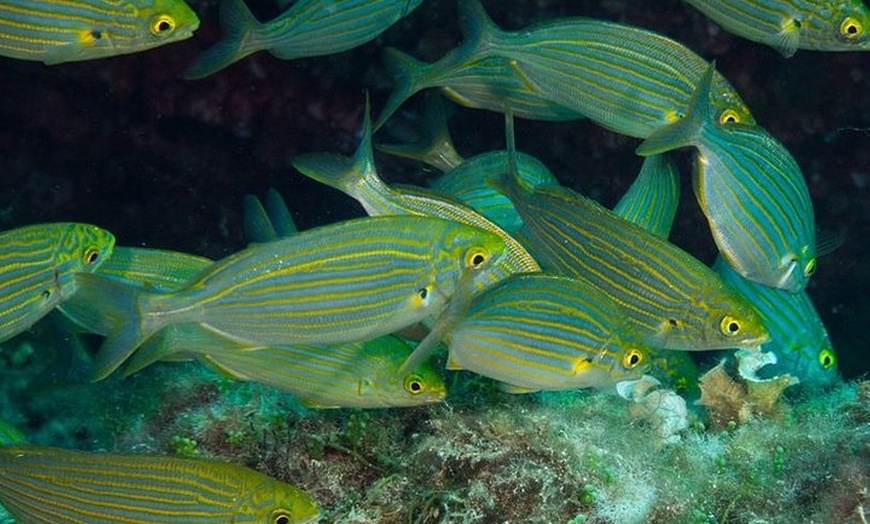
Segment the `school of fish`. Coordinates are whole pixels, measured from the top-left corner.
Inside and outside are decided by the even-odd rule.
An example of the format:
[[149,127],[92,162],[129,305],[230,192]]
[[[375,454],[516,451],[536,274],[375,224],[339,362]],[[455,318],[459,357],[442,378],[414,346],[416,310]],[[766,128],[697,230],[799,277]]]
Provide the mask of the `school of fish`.
[[[395,80],[392,94],[372,122],[367,100],[359,147],[351,158],[334,152],[311,152],[292,159],[294,169],[357,200],[368,215],[299,232],[278,192],[244,198],[246,247],[220,260],[167,250],[118,246],[112,233],[89,223],[32,224],[0,232],[0,343],[13,338],[48,316],[74,341],[83,332],[105,337],[99,350],[84,355],[87,379],[98,381],[117,371],[132,375],[158,361],[195,360],[232,379],[258,382],[293,393],[307,406],[319,408],[384,408],[441,403],[449,393],[432,355],[444,347],[447,370],[464,369],[496,381],[503,390],[514,393],[593,387],[604,388],[649,374],[680,392],[695,389],[698,372],[689,351],[738,349],[774,352],[778,363],[768,373],[791,373],[807,388],[825,388],[839,381],[834,348],[805,288],[831,242],[817,238],[811,199],[801,168],[781,143],[759,125],[733,86],[710,62],[663,34],[613,21],[577,17],[552,19],[509,32],[498,27],[477,0],[458,2],[463,41],[439,60],[428,64],[390,47],[382,58]],[[252,522],[278,524],[316,522],[318,504],[303,490],[238,465],[208,460],[77,451],[33,446],[13,427],[0,420],[0,503],[21,523]],[[0,0],[0,56],[55,64],[139,52],[192,37],[201,22],[183,0]],[[186,79],[205,78],[260,50],[285,60],[337,53],[367,43],[416,9],[423,0],[297,0],[271,21],[258,21],[243,0],[221,0],[220,21],[223,37],[186,68]],[[514,149],[513,117],[550,121],[586,119],[608,130],[643,140],[636,152],[645,159],[634,183],[612,211],[562,185],[541,161]],[[788,58],[798,50],[870,51],[870,14],[861,0],[830,2],[806,0],[687,0],[732,33],[773,47]],[[426,187],[387,185],[377,171],[372,137],[409,97],[429,88],[423,143],[379,145],[384,153],[420,160],[441,173]],[[674,149],[692,148],[692,188],[720,254],[712,268],[668,240],[681,194]],[[443,97],[464,106],[504,113],[508,148],[462,158],[447,132]]]

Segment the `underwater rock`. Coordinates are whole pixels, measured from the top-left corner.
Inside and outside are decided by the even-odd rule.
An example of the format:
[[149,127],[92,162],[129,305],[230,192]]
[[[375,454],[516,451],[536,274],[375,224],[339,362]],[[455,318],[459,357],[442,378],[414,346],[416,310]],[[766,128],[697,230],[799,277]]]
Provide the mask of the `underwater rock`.
[[714,427],[722,428],[734,423],[743,424],[757,416],[781,416],[783,406],[779,399],[786,388],[799,382],[797,378],[788,373],[767,379],[760,379],[755,372],[765,365],[777,363],[775,354],[740,350],[735,353],[737,377],[733,377],[726,369],[730,365],[726,358],[699,379],[701,397],[695,403],[707,408],[709,420]]

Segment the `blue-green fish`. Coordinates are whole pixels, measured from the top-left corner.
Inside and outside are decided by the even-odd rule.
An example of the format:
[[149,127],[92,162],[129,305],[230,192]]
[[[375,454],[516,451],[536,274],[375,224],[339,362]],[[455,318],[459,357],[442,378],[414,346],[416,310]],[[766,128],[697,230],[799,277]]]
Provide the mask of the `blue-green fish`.
[[61,303],[76,293],[77,285],[74,276],[79,273],[95,271],[111,254],[114,244],[114,235],[94,225],[73,223],[52,223],[25,226],[0,233],[0,343],[27,329]]
[[686,0],[692,5],[727,30],[741,37],[773,47],[785,57],[790,57],[799,49],[826,51],[870,51],[870,11],[862,0]]
[[606,294],[585,281],[538,273],[515,275],[488,288],[472,298],[470,306],[449,336],[449,368],[469,370],[505,383],[512,392],[608,386],[620,380],[640,377],[647,365],[647,349],[633,333],[633,327],[616,303]]
[[20,524],[86,523],[91,524],[241,524],[303,524],[315,522],[319,517],[319,505],[302,490],[242,466],[213,460],[170,457],[86,452],[35,446],[0,447],[0,501]]
[[370,216],[389,215],[411,215],[435,217],[458,222],[486,230],[501,239],[507,247],[508,256],[500,260],[490,273],[494,280],[479,283],[478,289],[514,273],[540,271],[537,262],[519,242],[501,228],[460,201],[448,195],[409,186],[391,187],[385,184],[378,174],[374,163],[371,139],[371,123],[366,110],[361,142],[353,158],[331,153],[312,153],[299,156],[292,160],[293,166],[307,176],[342,191],[358,201]]
[[615,214],[591,200],[562,187],[546,187],[529,190],[517,183],[513,177],[504,176],[493,182],[510,198],[524,223],[517,236],[541,264],[543,270],[587,280],[612,297],[632,320],[646,343],[655,348],[701,350],[739,347],[754,348],[769,338],[758,314],[745,299],[728,288],[711,269],[678,247]]
[[678,169],[670,154],[665,154],[646,156],[636,179],[613,209],[615,214],[631,222],[664,239],[669,237],[680,198],[680,182]]
[[796,292],[804,289],[816,268],[817,251],[814,214],[809,192],[801,170],[786,148],[761,127],[736,123],[726,126],[710,125],[708,116],[717,111],[708,103],[713,71],[711,66],[700,83],[688,117],[673,125],[662,129],[642,143],[638,150],[641,155],[654,154],[680,147],[691,146],[697,148],[693,178],[694,191],[721,254],[742,276],[765,285]]
[[800,389],[820,389],[834,385],[841,380],[837,370],[837,357],[826,329],[807,292],[791,293],[759,284],[741,277],[720,256],[713,266],[725,283],[740,293],[750,301],[762,317],[764,323],[770,333],[770,340],[761,346],[763,350],[773,352],[777,358],[777,362],[763,367],[761,371],[767,374],[779,375],[787,373],[798,378]]
[[212,74],[253,53],[264,50],[276,57],[285,60],[333,54],[351,49],[371,41],[396,22],[416,9],[423,0],[298,0],[275,19],[262,23],[255,18],[243,0],[223,0],[220,9],[220,22],[224,34],[222,40],[206,51],[187,68],[185,76],[190,79],[199,79]]
[[[684,116],[692,96],[709,63],[680,43],[651,31],[608,21],[579,18],[559,18],[515,31],[504,31],[492,22],[478,1],[468,0],[458,4],[466,23],[466,38],[475,42],[478,55],[505,57],[537,92],[556,103],[586,116],[603,127],[628,136],[644,138],[663,126],[675,122]],[[751,113],[729,82],[717,72],[708,96],[715,125],[726,125],[734,122],[755,123]]]
[[309,408],[377,408],[417,406],[441,402],[446,394],[446,387],[440,375],[431,363],[422,363],[408,373],[400,374],[398,369],[411,353],[412,347],[400,338],[389,335],[371,340],[319,346],[300,345],[252,349],[238,349],[232,348],[216,350],[212,347],[201,347],[200,359],[216,368],[219,372],[237,380],[254,381],[293,393]]
[[395,87],[375,123],[375,129],[379,129],[400,106],[415,93],[428,88],[439,87],[448,98],[465,107],[505,113],[509,111],[517,117],[539,120],[560,121],[583,119],[583,115],[572,109],[553,102],[528,85],[507,59],[495,56],[481,56],[476,53],[476,42],[467,41],[436,62],[424,64],[393,48],[387,48],[384,53],[385,64],[395,78]]
[[42,61],[48,64],[95,59],[137,52],[189,38],[199,26],[199,20],[194,12],[181,0],[0,0],[0,55],[16,59]]
[[156,293],[109,278],[90,275],[79,277],[79,293],[94,306],[95,323],[102,323],[108,336],[97,358],[93,379],[103,378],[119,366],[148,337],[169,325],[195,323],[246,346],[259,347],[299,344],[331,344],[363,340],[390,333],[439,313],[459,286],[473,286],[493,280],[490,274],[506,255],[505,244],[499,237],[475,227],[434,218],[402,216],[360,218],[317,228],[272,242],[254,245],[214,263],[178,291]]

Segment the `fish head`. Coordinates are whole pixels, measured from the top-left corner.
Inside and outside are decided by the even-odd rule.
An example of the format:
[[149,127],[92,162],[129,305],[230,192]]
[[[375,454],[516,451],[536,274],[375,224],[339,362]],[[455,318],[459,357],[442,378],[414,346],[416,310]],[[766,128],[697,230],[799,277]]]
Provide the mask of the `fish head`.
[[507,245],[504,240],[495,234],[476,227],[457,223],[455,228],[450,232],[444,240],[444,250],[441,257],[447,264],[455,268],[455,272],[451,271],[456,277],[456,286],[462,280],[469,279],[474,290],[478,291],[504,278],[512,273]]
[[[57,256],[58,267],[71,270],[71,273],[82,271],[93,272],[106,260],[111,256],[115,243],[115,237],[108,231],[93,225],[75,223],[70,225],[58,247]],[[58,273],[64,273],[63,269],[59,269]]]
[[365,402],[368,407],[410,407],[442,402],[446,394],[446,387],[440,374],[434,365],[428,361],[424,361],[405,372],[401,372],[401,367],[412,351],[411,346],[401,338],[394,336],[384,336],[364,343],[360,356],[361,361],[357,365],[360,376],[364,375],[367,379],[364,388],[359,388],[360,396],[366,397]]
[[816,253],[812,244],[807,244],[800,249],[798,253],[789,253],[780,260],[780,269],[779,274],[781,277],[778,282],[774,283],[774,287],[780,288],[792,293],[797,293],[805,289],[811,276],[814,274],[817,266]]
[[704,328],[706,349],[723,349],[734,348],[757,349],[764,343],[770,340],[770,334],[760,314],[742,295],[727,288],[723,285],[708,293],[708,298],[699,304],[706,324]]
[[802,46],[811,49],[833,51],[857,51],[870,49],[870,10],[862,0],[841,0],[836,2],[825,3],[823,7],[818,7],[801,27],[801,36]]
[[750,125],[755,125],[756,122],[749,109],[732,86],[724,76],[717,74],[712,81],[712,85],[708,94],[710,107],[709,114],[711,119],[715,119],[713,123],[726,127],[733,124]]
[[149,6],[140,8],[138,12],[141,22],[138,38],[129,44],[131,48],[130,52],[151,48],[171,42],[183,40],[191,37],[199,26],[200,20],[193,10],[182,0],[155,0]]
[[260,524],[301,524],[315,522],[319,519],[320,511],[319,507],[315,500],[302,490],[291,485],[270,478],[251,489],[238,503],[235,508],[235,516],[233,522],[248,522]]

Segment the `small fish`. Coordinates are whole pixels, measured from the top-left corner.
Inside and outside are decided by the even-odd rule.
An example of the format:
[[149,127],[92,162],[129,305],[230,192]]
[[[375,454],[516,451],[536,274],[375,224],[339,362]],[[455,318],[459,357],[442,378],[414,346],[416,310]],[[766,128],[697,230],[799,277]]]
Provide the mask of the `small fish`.
[[387,48],[383,55],[385,65],[395,78],[395,87],[375,123],[375,129],[379,129],[404,102],[416,93],[427,88],[439,87],[448,98],[465,107],[505,113],[508,109],[514,116],[537,120],[562,121],[582,119],[583,115],[574,110],[551,101],[529,86],[505,58],[493,56],[480,56],[476,53],[475,42],[467,41],[434,63],[423,63],[393,48]]
[[356,219],[316,228],[273,242],[253,245],[213,264],[176,292],[154,293],[110,278],[93,275],[79,276],[80,295],[94,306],[92,315],[108,335],[95,363],[94,380],[102,379],[123,363],[146,338],[172,324],[197,323],[245,346],[258,347],[304,344],[332,344],[375,338],[439,314],[457,288],[493,280],[490,274],[506,255],[504,242],[497,236],[475,227],[434,218],[401,216]]
[[612,297],[632,320],[647,344],[655,348],[691,350],[705,350],[738,347],[754,348],[769,338],[759,315],[745,299],[728,288],[711,269],[678,247],[615,214],[592,200],[563,187],[548,187],[529,190],[518,184],[512,176],[502,176],[492,182],[510,198],[525,224],[516,235],[539,261],[544,270],[587,280]]
[[647,349],[632,333],[633,328],[617,304],[606,294],[585,281],[538,273],[515,275],[488,288],[472,298],[470,306],[449,336],[449,369],[465,369],[501,381],[509,391],[516,392],[608,386],[620,380],[640,377],[647,364]]
[[[680,43],[648,30],[602,20],[579,18],[559,18],[515,31],[504,31],[494,24],[477,0],[468,0],[459,3],[461,15],[466,21],[466,38],[474,43],[476,51],[480,56],[498,56],[509,60],[511,64],[539,94],[555,103],[584,115],[604,128],[633,137],[645,138],[661,127],[674,122],[684,116],[690,100],[709,63]],[[754,124],[754,119],[736,91],[724,77],[716,73],[709,95],[715,125],[726,125],[733,122]]]
[[441,402],[446,394],[446,387],[441,376],[431,363],[423,363],[404,375],[397,372],[411,353],[412,347],[400,338],[389,335],[370,340],[333,345],[310,346],[301,345],[243,350],[235,349],[214,351],[214,346],[199,349],[206,352],[199,357],[223,374],[238,380],[254,381],[293,393],[309,408],[377,408],[417,406]]
[[35,446],[0,447],[0,501],[21,524],[87,523],[92,524],[147,524],[176,522],[190,524],[302,524],[315,522],[319,517],[319,505],[302,490],[242,466],[213,460],[171,457],[87,452]]
[[189,38],[199,26],[199,18],[182,0],[17,0],[0,0],[0,55],[16,59],[40,61],[50,65],[65,62],[95,59],[138,52]]
[[870,51],[870,11],[862,0],[686,0],[692,5],[731,33],[773,47],[788,59],[799,49],[826,51]]
[[0,343],[27,329],[57,306],[75,294],[77,286],[74,276],[79,273],[96,271],[111,255],[115,240],[112,234],[93,225],[72,223],[53,223],[25,226],[0,233]]
[[804,289],[816,268],[817,246],[813,206],[805,180],[799,166],[783,145],[761,127],[736,123],[728,126],[710,125],[708,116],[717,110],[708,103],[713,71],[711,66],[700,83],[687,117],[673,125],[663,128],[643,142],[636,151],[642,155],[653,154],[691,145],[697,149],[693,179],[694,192],[722,256],[744,277],[768,286],[798,292]]
[[242,0],[223,0],[220,9],[220,22],[224,35],[223,39],[198,57],[186,70],[185,77],[189,79],[199,79],[210,75],[253,53],[264,50],[276,57],[285,60],[333,54],[351,49],[371,41],[400,19],[412,12],[421,4],[423,0],[298,0],[275,19],[262,23],[257,20]]
[[454,221],[483,229],[499,237],[507,245],[508,255],[488,274],[494,278],[488,282],[480,281],[477,290],[512,273],[540,271],[540,266],[520,243],[501,228],[460,201],[448,195],[409,186],[394,188],[385,184],[378,174],[374,163],[371,139],[372,128],[367,109],[360,144],[353,158],[331,153],[312,153],[299,156],[292,160],[293,166],[306,176],[340,190],[358,201],[370,216],[389,215],[413,215],[434,217]]
[[807,292],[790,293],[783,290],[773,288],[745,279],[732,269],[720,256],[712,267],[726,283],[747,298],[758,311],[770,333],[771,339],[762,346],[762,350],[775,353],[777,363],[764,366],[761,370],[767,375],[779,375],[787,373],[799,379],[798,388],[803,389],[824,389],[842,381],[837,370],[837,357],[826,329]]

